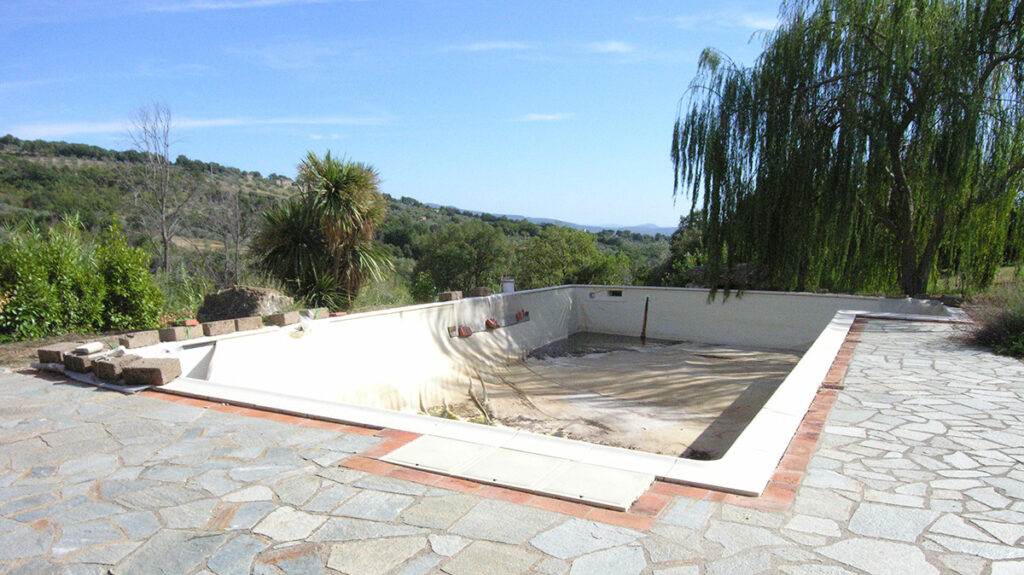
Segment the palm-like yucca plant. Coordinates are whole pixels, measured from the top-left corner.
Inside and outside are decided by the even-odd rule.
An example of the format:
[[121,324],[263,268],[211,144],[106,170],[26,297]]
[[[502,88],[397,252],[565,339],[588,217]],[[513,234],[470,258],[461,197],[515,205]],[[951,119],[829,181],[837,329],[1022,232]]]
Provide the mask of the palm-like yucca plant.
[[363,282],[368,277],[379,280],[393,265],[388,255],[373,243],[375,227],[383,220],[386,209],[385,200],[378,190],[379,176],[371,166],[334,157],[328,151],[322,159],[310,151],[298,169],[297,183],[301,193],[264,214],[260,230],[253,244],[258,266],[265,272],[281,281],[296,295],[316,305],[347,309],[356,297]]

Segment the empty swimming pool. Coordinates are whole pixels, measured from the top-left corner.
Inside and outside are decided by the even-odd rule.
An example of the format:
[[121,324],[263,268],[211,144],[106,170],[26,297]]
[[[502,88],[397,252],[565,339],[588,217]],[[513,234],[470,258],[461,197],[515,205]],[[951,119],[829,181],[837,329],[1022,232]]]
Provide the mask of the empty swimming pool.
[[[612,500],[582,495],[562,485],[584,469],[599,470],[612,482],[630,483],[612,472],[639,474],[636,484],[655,477],[746,494],[761,492],[807,409],[857,312],[949,319],[949,309],[919,300],[763,292],[710,301],[706,290],[593,286],[561,287],[409,307],[316,321],[306,329],[276,328],[147,349],[144,354],[178,356],[185,375],[166,387],[174,392],[425,434],[389,458],[396,463],[620,508],[630,502],[628,493]],[[564,340],[616,336],[616,345],[583,353],[531,358],[530,353]],[[496,477],[495,468],[514,461],[544,466],[547,484],[534,477]],[[646,345],[617,338],[638,336],[647,335]]]

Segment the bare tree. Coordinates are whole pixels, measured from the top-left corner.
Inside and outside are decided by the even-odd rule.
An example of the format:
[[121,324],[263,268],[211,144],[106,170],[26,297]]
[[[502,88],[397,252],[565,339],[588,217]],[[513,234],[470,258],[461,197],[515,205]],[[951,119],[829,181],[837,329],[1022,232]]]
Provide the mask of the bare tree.
[[131,117],[128,133],[132,146],[139,154],[138,161],[130,162],[124,170],[132,197],[136,214],[141,225],[160,250],[160,266],[163,271],[168,271],[170,246],[174,236],[179,230],[190,207],[190,202],[203,187],[204,181],[201,175],[191,171],[178,169],[172,162],[170,156],[172,119],[170,110],[163,104],[155,103],[150,106],[140,108]]

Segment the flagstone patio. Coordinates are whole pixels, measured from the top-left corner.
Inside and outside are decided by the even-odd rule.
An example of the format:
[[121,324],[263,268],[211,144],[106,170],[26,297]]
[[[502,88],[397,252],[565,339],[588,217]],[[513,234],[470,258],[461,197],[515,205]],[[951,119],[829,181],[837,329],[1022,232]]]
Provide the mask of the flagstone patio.
[[957,341],[955,325],[868,320],[805,472],[789,471],[787,481],[797,492],[786,505],[742,505],[725,494],[659,484],[627,515],[451,479],[400,473],[371,457],[402,441],[401,434],[279,416],[258,417],[232,406],[201,407],[150,396],[126,396],[29,373],[0,372],[0,574],[316,574],[507,574],[666,575],[785,573],[793,575],[861,573],[906,575],[944,573],[1005,575],[1024,571],[1024,363],[975,349]]

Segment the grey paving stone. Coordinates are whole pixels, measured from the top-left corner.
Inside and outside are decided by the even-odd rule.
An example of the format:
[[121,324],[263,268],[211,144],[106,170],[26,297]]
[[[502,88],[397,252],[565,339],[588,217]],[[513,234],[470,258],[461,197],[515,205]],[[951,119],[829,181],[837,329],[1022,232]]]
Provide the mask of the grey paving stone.
[[419,502],[405,510],[401,516],[403,521],[408,524],[437,529],[446,529],[463,516],[479,502],[478,498],[461,494],[454,494],[435,497],[422,498]]
[[276,562],[276,566],[280,571],[282,575],[328,575],[328,571],[317,551],[314,549],[292,557],[286,557]]
[[427,542],[426,538],[421,536],[415,537],[402,537],[390,539],[385,546],[373,540],[356,541],[334,544],[331,548],[330,556],[326,566],[350,575],[384,575],[423,549]]
[[876,539],[858,538],[850,538],[819,549],[819,553],[849,566],[877,575],[937,575],[940,571],[929,563],[920,549],[912,545]]
[[713,520],[706,532],[705,537],[723,546],[723,556],[729,556],[757,547],[777,545],[784,545],[786,541],[765,528]]
[[140,511],[114,516],[111,518],[115,524],[119,526],[129,538],[136,539],[147,537],[157,531],[161,527],[156,517],[152,512],[144,511]]
[[77,562],[107,565],[113,566],[142,545],[142,541],[130,541],[128,542],[117,542],[105,545],[90,547],[71,556],[68,558]]
[[933,522],[940,514],[934,511],[910,509],[901,507],[869,503],[861,503],[851,519],[849,526],[850,531],[862,535],[908,542],[914,542],[927,526]]
[[277,504],[270,502],[253,502],[240,505],[236,510],[227,523],[226,529],[233,530],[241,530],[250,529],[269,514],[272,511],[278,507]]
[[416,496],[422,495],[427,491],[428,487],[420,484],[392,478],[373,475],[369,475],[356,481],[352,485],[356,487],[361,488],[400,494]]
[[159,514],[165,526],[172,529],[198,529],[204,526],[210,521],[215,507],[220,503],[218,499],[210,498],[187,503],[182,505],[159,510]]
[[113,542],[124,538],[119,530],[106,521],[92,521],[92,522],[62,526],[61,536],[51,549],[51,554],[55,557],[60,557],[84,548]]
[[0,516],[5,516],[10,517],[22,511],[49,505],[58,499],[52,493],[47,492],[40,493],[12,501],[0,506]]
[[1006,545],[963,539],[940,535],[928,534],[927,539],[938,543],[948,550],[958,553],[964,553],[981,557],[992,560],[1003,560],[1024,558],[1024,549]]
[[451,575],[478,575],[484,573],[491,575],[517,575],[524,573],[542,557],[538,552],[520,547],[488,541],[476,541],[469,546],[455,557],[442,564],[441,570]]
[[292,541],[306,538],[326,521],[326,516],[308,514],[289,507],[278,507],[253,528],[254,533],[265,535],[277,541]]
[[654,570],[652,575],[699,575],[700,569],[697,565],[684,565],[682,566],[668,567]]
[[441,562],[442,557],[434,555],[421,555],[410,560],[400,569],[393,574],[396,575],[424,575],[430,572],[435,566]]
[[44,559],[34,559],[5,571],[5,575],[58,575],[61,571],[63,566],[56,564]]
[[595,552],[581,557],[573,561],[569,575],[639,575],[646,565],[642,548],[638,545],[625,545]]
[[375,521],[343,517],[331,517],[316,531],[307,539],[311,541],[320,542],[377,539],[401,537],[428,533],[425,529],[403,525],[397,525]]
[[752,575],[772,571],[772,558],[770,553],[764,550],[757,550],[749,553],[731,556],[727,558],[711,562],[705,566],[707,575],[730,575],[737,574]]
[[221,500],[229,502],[271,501],[274,497],[274,492],[269,487],[261,485],[251,485],[222,496]]
[[289,478],[274,485],[273,490],[281,501],[290,505],[297,507],[303,506],[320,489],[320,478],[313,476],[298,476],[300,477]]
[[496,500],[483,500],[449,530],[453,533],[473,538],[503,543],[518,544],[528,541],[541,531],[549,528],[565,516]]
[[414,502],[414,498],[410,496],[374,491],[362,491],[351,498],[333,511],[335,515],[382,521],[389,521],[394,519],[407,507]]
[[41,555],[48,552],[54,539],[54,530],[49,524],[35,526],[23,526],[10,532],[0,536],[0,561],[24,559]]
[[322,490],[306,504],[302,506],[302,509],[314,512],[328,512],[336,508],[342,503],[357,493],[358,489],[345,485],[333,484]]
[[185,531],[173,530],[161,530],[148,540],[137,550],[110,570],[113,575],[135,575],[141,573],[152,573],[157,567],[168,574],[189,573],[222,545],[226,538],[224,534],[196,534]]
[[601,523],[574,518],[533,538],[530,542],[534,547],[547,554],[562,559],[570,559],[604,549],[618,546],[635,541],[639,537],[637,532]]
[[470,540],[459,536],[449,535],[432,534],[427,537],[431,547],[436,554],[448,557],[455,555],[471,542]]
[[256,556],[267,547],[261,540],[244,534],[234,538],[229,541],[207,560],[206,565],[210,570],[218,575],[249,575],[252,563]]
[[673,505],[665,514],[661,519],[666,523],[690,529],[701,530],[704,526],[713,509],[713,504],[708,501],[694,500],[686,498],[678,498]]
[[333,440],[318,444],[317,447],[328,450],[355,454],[360,453],[378,444],[383,440],[377,437],[364,435],[348,434]]

